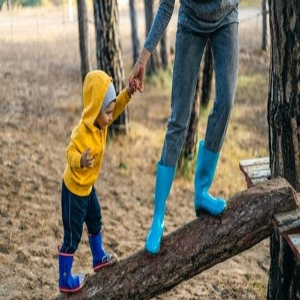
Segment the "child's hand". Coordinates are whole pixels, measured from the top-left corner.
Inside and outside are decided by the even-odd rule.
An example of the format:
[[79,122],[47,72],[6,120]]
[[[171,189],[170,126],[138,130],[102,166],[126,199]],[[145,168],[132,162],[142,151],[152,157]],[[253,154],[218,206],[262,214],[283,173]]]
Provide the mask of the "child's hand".
[[132,80],[132,82],[130,82],[127,88],[127,92],[130,97],[136,92],[138,88],[135,80]]
[[81,168],[85,167],[90,168],[93,166],[94,162],[94,158],[91,154],[91,149],[89,148],[87,148],[84,152],[81,157],[81,161],[80,162]]

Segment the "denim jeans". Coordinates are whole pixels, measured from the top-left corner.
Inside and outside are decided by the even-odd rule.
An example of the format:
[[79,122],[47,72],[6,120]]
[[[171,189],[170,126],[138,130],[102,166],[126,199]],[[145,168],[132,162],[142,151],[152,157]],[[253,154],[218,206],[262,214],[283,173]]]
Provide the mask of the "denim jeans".
[[88,233],[95,235],[101,231],[102,225],[102,221],[101,208],[97,196],[96,192],[94,187],[89,195],[85,197],[77,196],[70,192],[63,181],[62,185],[61,202],[62,213],[62,217],[64,232],[64,237],[62,246],[60,252],[74,253],[77,249],[82,236],[83,224],[85,223],[87,227]]
[[222,27],[211,33],[205,34],[196,33],[179,23],[176,36],[175,55],[173,74],[171,104],[171,115],[168,121],[167,128],[160,161],[161,164],[171,167],[176,167],[186,136],[189,125],[199,71],[201,61],[207,40],[210,39],[213,58],[214,73],[215,79],[215,97],[212,109],[208,119],[205,137],[205,147],[209,150],[215,152],[219,152],[223,144],[232,110],[235,95],[238,72],[238,54],[239,50],[238,39],[238,23],[232,23]]

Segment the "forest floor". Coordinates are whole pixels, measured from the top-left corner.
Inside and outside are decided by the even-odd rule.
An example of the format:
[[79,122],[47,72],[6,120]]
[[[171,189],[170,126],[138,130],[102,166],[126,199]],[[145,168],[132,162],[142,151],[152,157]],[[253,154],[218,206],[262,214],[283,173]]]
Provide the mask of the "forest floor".
[[[63,235],[60,206],[61,179],[65,164],[65,151],[71,131],[81,115],[81,78],[78,39],[78,25],[76,21],[70,21],[67,6],[46,8],[18,9],[8,12],[3,9],[0,13],[0,63],[1,67],[0,104],[0,223],[0,298],[6,300],[49,299],[58,293],[58,273],[57,246],[61,244]],[[159,158],[167,120],[170,110],[170,74],[166,72],[153,80],[147,80],[143,94],[136,93],[129,105],[130,119],[130,133],[108,141],[102,170],[96,185],[102,208],[104,226],[103,231],[104,243],[108,252],[114,252],[122,259],[142,248],[152,219],[156,162]],[[246,158],[268,156],[268,133],[267,110],[269,53],[261,51],[261,19],[258,9],[241,9],[240,36],[240,58],[239,77],[235,104],[226,139],[222,151],[211,193],[227,198],[247,188],[245,180],[239,169],[239,161]],[[266,298],[269,263],[269,242],[268,238],[252,248],[182,283],[167,293],[160,295],[155,299],[228,299],[261,300]],[[184,175],[177,173],[169,198],[165,221],[165,235],[195,218],[193,206],[193,168]],[[132,62],[130,46],[130,24],[127,9],[122,7],[120,13],[120,25],[124,64],[127,81]],[[92,274],[91,259],[87,236],[85,231],[74,261],[74,270]],[[203,138],[208,111],[201,112],[199,127],[199,139]],[[176,28],[173,18],[168,33],[172,44]],[[95,39],[92,23],[90,29],[91,42]],[[91,43],[92,56],[95,57],[94,42]]]

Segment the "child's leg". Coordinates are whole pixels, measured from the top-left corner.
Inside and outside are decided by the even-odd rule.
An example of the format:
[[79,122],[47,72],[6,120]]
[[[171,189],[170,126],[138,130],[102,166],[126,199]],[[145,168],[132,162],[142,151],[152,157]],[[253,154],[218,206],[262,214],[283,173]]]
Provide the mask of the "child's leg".
[[90,246],[93,258],[93,268],[95,272],[98,272],[100,269],[111,265],[117,261],[117,257],[106,253],[103,247],[102,236],[101,232],[102,230],[102,218],[101,209],[96,192],[94,186],[89,199],[89,204],[86,217],[85,222],[87,226]]
[[71,271],[73,263],[73,260],[74,254],[62,253],[60,251],[58,256],[59,262],[59,288],[60,292],[65,293],[74,293],[80,290],[82,287],[84,283],[84,274],[79,274],[73,275]]
[[83,197],[77,197],[68,191],[64,183],[63,182],[62,189],[61,203],[62,207],[62,217],[64,229],[64,239],[63,244],[59,251],[59,291],[66,293],[72,293],[76,292],[80,290],[84,283],[84,274],[73,275],[71,270],[72,268],[74,253],[77,249],[82,235],[82,231],[86,208],[87,200]]
[[69,253],[74,253],[77,249],[82,236],[82,231],[88,205],[88,197],[80,197],[73,194],[68,190],[63,182],[62,189],[61,203],[62,211],[62,218],[64,230],[64,238],[63,243],[60,249],[60,252]]

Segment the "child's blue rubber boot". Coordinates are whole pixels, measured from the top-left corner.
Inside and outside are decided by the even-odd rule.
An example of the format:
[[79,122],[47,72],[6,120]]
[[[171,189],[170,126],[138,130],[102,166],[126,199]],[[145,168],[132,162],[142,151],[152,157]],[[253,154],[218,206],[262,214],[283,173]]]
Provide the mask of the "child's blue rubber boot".
[[194,205],[196,213],[196,216],[200,216],[203,212],[207,212],[212,215],[216,216],[222,214],[226,208],[226,201],[220,198],[215,198],[210,195],[208,191],[212,184],[214,178],[215,172],[219,157],[219,153],[212,152],[205,148],[204,141],[200,141],[199,146],[196,168],[194,180],[195,193],[194,200]]
[[93,266],[94,272],[96,272],[100,271],[100,269],[107,267],[114,264],[117,260],[117,256],[107,254],[103,248],[102,236],[101,231],[98,235],[93,235],[89,234],[88,236],[91,250],[93,258]]
[[59,291],[63,293],[74,293],[80,290],[82,287],[84,283],[84,274],[73,275],[71,271],[72,267],[74,254],[64,253],[59,252]]
[[175,168],[164,166],[158,163],[157,165],[156,184],[155,189],[154,210],[154,214],[152,224],[147,237],[146,242],[145,248],[148,253],[154,255],[158,253],[160,248],[161,239],[163,234],[164,226],[164,217],[166,209],[166,201],[168,197],[171,188],[175,173]]

